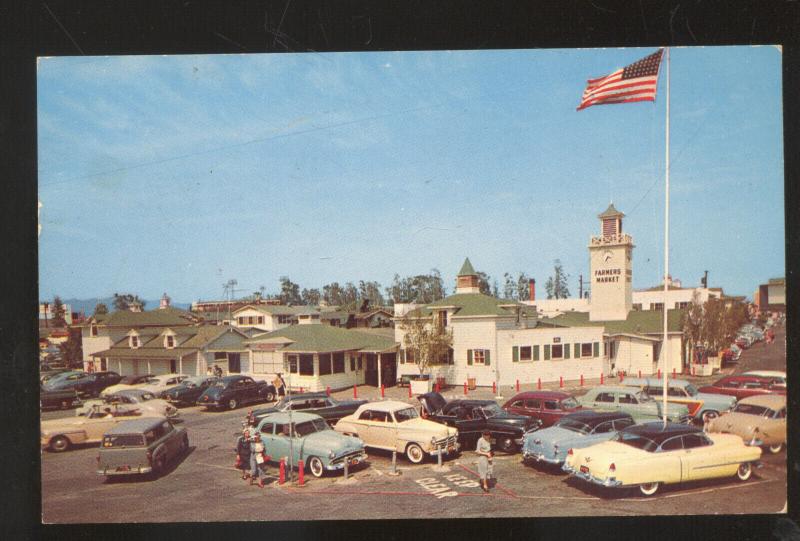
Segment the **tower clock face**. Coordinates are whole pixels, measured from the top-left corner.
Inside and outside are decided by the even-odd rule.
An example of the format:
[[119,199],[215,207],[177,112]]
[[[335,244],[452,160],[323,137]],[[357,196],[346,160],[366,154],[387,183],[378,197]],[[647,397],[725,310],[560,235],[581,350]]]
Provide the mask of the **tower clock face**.
[[603,257],[603,261],[607,263],[608,262],[612,259],[613,255],[612,252],[607,250],[607,251],[604,252]]

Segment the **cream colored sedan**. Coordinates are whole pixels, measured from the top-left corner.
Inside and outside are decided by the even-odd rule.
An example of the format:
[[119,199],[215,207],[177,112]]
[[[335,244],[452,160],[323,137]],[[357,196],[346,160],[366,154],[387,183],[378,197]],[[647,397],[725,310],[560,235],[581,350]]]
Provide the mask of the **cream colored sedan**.
[[41,421],[40,438],[41,448],[61,453],[76,444],[91,443],[99,443],[102,439],[105,432],[121,422],[146,417],[139,410],[114,406],[97,406],[85,415],[76,415],[71,417]]
[[743,399],[737,403],[731,412],[722,415],[706,425],[706,431],[713,433],[719,433],[734,434],[742,438],[747,445],[766,446],[773,454],[780,452],[786,442],[787,436],[787,423],[786,418],[787,412],[786,395],[759,395]]
[[354,413],[339,420],[334,428],[337,432],[358,437],[369,447],[395,451],[405,454],[409,461],[416,464],[422,462],[426,454],[435,457],[440,450],[443,455],[458,453],[459,447],[457,429],[420,418],[416,409],[408,404],[397,401],[382,401],[363,404]]
[[715,478],[736,476],[740,481],[746,481],[752,474],[752,469],[761,456],[761,448],[745,445],[739,436],[715,433],[706,434],[700,428],[679,424],[652,422],[629,427],[619,432],[612,440],[585,448],[569,450],[563,469],[579,478],[591,483],[607,487],[638,487],[644,495],[649,496],[656,493],[661,484],[671,484]]

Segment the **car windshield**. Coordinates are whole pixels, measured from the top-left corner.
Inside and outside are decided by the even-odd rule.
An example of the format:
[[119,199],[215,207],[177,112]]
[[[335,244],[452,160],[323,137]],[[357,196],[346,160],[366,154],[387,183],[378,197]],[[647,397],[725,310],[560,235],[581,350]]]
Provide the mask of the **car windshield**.
[[140,447],[145,445],[145,441],[143,435],[139,434],[121,434],[119,435],[105,435],[103,441],[103,447],[109,448],[112,447]]
[[492,404],[486,405],[481,408],[488,419],[489,418],[508,414],[498,405],[498,404],[494,403]]
[[205,380],[205,378],[203,377],[191,377],[193,378],[188,378],[182,382],[185,386],[198,386],[202,384]]
[[226,387],[226,382],[222,380],[219,380],[213,384],[213,387],[224,388]]
[[653,398],[649,395],[642,391],[638,391],[635,395],[640,402],[652,402]]
[[627,445],[649,452],[654,452],[658,446],[654,441],[648,438],[640,436],[641,435],[623,432],[618,433],[614,440]]
[[775,413],[768,408],[762,406],[758,406],[753,404],[747,404],[739,403],[735,405],[732,411],[734,412],[752,415],[762,416],[766,417],[770,417]]
[[394,412],[395,419],[399,423],[418,418],[418,413],[415,408],[409,407]]
[[687,384],[685,388],[685,389],[689,396],[697,396],[697,395],[699,391],[691,384]]
[[313,433],[330,429],[327,424],[324,420],[320,418],[321,419],[315,419],[306,422],[300,423],[295,426],[295,434],[299,437],[303,437]]
[[576,408],[580,405],[579,404],[576,399],[572,397],[569,397],[561,401],[562,409],[569,409]]
[[584,423],[579,421],[567,418],[563,418],[557,422],[555,426],[576,432],[585,434],[590,432],[590,427]]

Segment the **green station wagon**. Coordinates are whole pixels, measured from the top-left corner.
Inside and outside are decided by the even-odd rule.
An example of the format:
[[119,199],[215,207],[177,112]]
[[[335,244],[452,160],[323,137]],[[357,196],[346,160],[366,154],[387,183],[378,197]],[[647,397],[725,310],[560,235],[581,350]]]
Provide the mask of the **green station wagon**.
[[162,473],[169,462],[182,455],[189,449],[188,437],[185,428],[175,427],[165,418],[152,417],[133,420],[120,423],[104,434],[97,459],[98,464],[97,473],[107,477],[119,475],[150,474],[157,476]]
[[[645,392],[632,387],[616,386],[599,386],[591,389],[584,395],[577,399],[584,407],[599,411],[609,411],[618,410],[630,414],[637,423],[652,421],[662,419],[662,402],[655,400]],[[667,403],[667,420],[674,423],[689,423],[691,418],[687,406]]]

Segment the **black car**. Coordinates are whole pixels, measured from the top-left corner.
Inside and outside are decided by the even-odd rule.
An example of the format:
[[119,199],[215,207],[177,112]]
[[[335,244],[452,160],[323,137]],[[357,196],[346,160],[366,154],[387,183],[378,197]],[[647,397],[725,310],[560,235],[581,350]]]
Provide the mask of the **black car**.
[[81,396],[97,397],[107,387],[119,383],[122,378],[118,373],[109,371],[89,373],[85,372],[76,371],[74,372],[67,372],[55,376],[51,378],[44,384],[44,388],[49,391],[60,390],[74,390]]
[[178,385],[166,391],[162,394],[163,398],[175,406],[188,405],[194,405],[202,394],[212,385],[221,379],[215,376],[197,376],[188,378],[183,381]]
[[272,407],[254,410],[253,415],[257,421],[269,414],[287,411],[302,411],[306,413],[311,413],[321,416],[331,426],[344,417],[354,413],[359,406],[369,401],[366,400],[337,400],[322,392],[318,393],[304,393],[287,396],[282,399]]
[[262,380],[256,382],[252,377],[241,375],[230,375],[219,379],[205,390],[197,399],[196,404],[207,409],[217,409],[224,408],[235,409],[240,405],[256,402],[273,401],[277,394],[274,385],[269,384]]
[[48,390],[40,386],[40,403],[41,409],[49,409],[56,408],[67,409],[79,406],[83,403],[78,396],[78,394],[74,389],[60,390]]
[[458,399],[447,402],[442,395],[435,391],[418,396],[423,408],[423,417],[458,429],[460,442],[463,448],[474,448],[483,431],[491,432],[491,437],[497,448],[508,453],[517,452],[522,446],[524,433],[538,429],[541,425],[541,421],[529,417],[511,414],[505,411],[493,400]]

